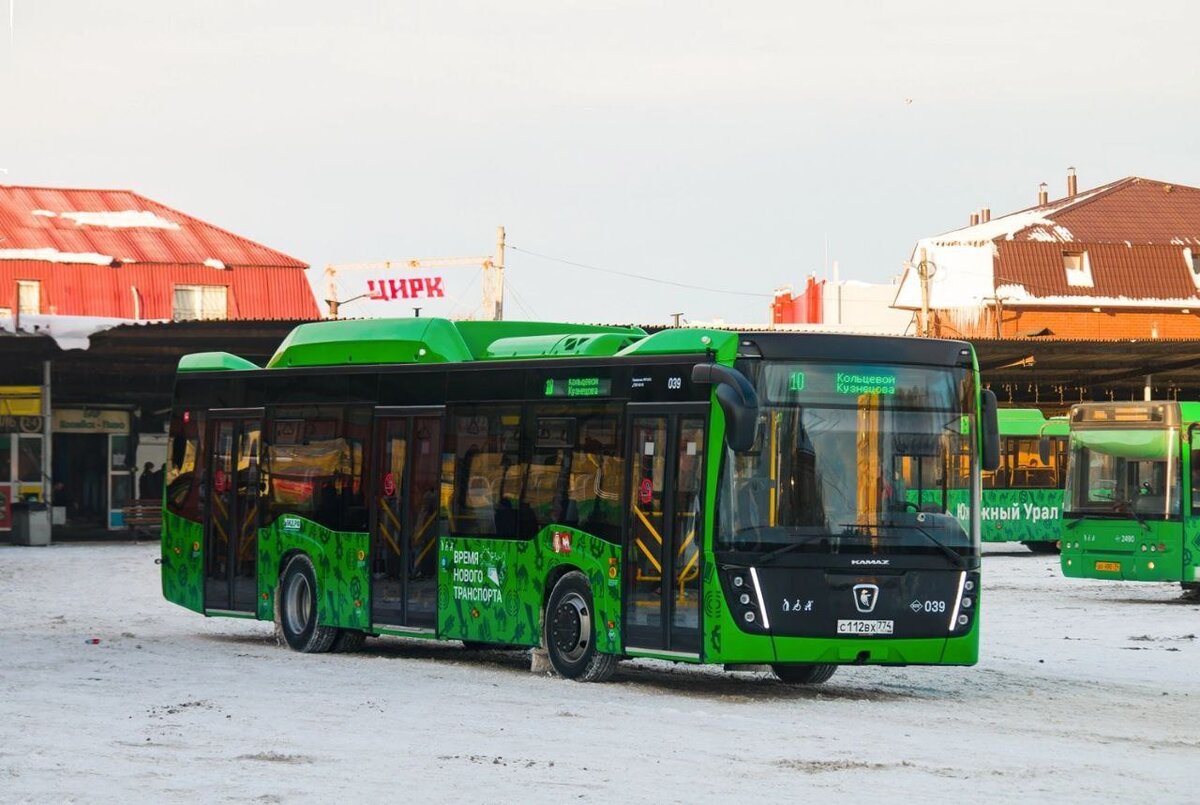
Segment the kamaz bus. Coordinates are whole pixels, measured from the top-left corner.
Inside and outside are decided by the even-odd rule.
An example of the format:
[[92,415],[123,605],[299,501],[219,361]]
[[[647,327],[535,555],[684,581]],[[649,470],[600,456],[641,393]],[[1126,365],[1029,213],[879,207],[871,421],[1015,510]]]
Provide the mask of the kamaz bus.
[[1078,404],[1069,411],[1070,432],[1062,531],[1061,567],[1065,576],[1140,581],[1178,582],[1194,594],[1197,589],[1200,546],[1200,403],[1156,401]]
[[[820,334],[742,333],[695,329],[645,330],[562,324],[411,319],[310,323],[294,329],[263,368],[224,352],[184,356],[179,365],[171,423],[162,548],[165,598],[205,615],[275,620],[290,647],[305,653],[357,648],[366,636],[404,636],[511,647],[543,647],[557,674],[580,680],[605,680],[623,657],[733,666],[770,664],[785,683],[821,683],[841,664],[974,664],[978,655],[980,584],[980,465],[996,461],[995,397],[980,389],[974,351],[964,342]],[[966,528],[947,504],[913,506],[889,484],[908,462],[952,460],[972,491]]]

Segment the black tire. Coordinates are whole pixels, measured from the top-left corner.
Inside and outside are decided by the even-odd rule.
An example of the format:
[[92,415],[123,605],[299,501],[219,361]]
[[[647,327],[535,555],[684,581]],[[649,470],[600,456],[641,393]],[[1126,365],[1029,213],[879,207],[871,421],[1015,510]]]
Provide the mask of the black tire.
[[1181,582],[1182,591],[1181,600],[1188,601],[1200,601],[1200,583],[1194,582]]
[[1060,549],[1056,541],[1025,541],[1021,543],[1033,553],[1042,554],[1055,554],[1060,553]]
[[280,627],[285,640],[292,649],[304,653],[321,653],[329,651],[341,629],[318,625],[318,594],[314,568],[307,556],[300,554],[290,559],[284,571],[278,594],[279,605]]
[[808,685],[824,683],[834,675],[838,666],[831,664],[773,664],[771,668],[778,679],[787,684],[801,684]]
[[367,637],[366,633],[357,630],[349,629],[339,629],[330,650],[337,653],[347,653],[359,651],[363,646]]
[[617,664],[618,656],[596,652],[595,644],[596,622],[590,585],[585,575],[578,571],[570,571],[560,578],[551,592],[544,615],[543,638],[551,665],[560,676],[582,682],[602,682],[612,677]]

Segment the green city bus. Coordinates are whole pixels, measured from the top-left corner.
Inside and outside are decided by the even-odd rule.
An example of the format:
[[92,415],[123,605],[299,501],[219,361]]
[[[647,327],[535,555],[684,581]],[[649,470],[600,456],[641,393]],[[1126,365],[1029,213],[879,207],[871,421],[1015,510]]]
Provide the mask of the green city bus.
[[[205,615],[276,620],[288,645],[301,652],[356,649],[366,636],[404,636],[511,647],[542,647],[562,677],[601,681],[624,656],[733,666],[770,664],[785,683],[821,683],[841,664],[974,664],[978,658],[980,467],[996,461],[995,397],[980,388],[974,352],[966,342],[862,336],[642,329],[545,323],[400,319],[310,323],[295,328],[263,368],[224,352],[184,356],[179,365],[170,430],[162,548],[164,597]],[[972,514],[964,527],[943,496],[939,505],[913,506],[886,483],[908,461],[965,456]]]
[[984,472],[982,478],[981,537],[984,542],[1020,542],[1034,552],[1045,553],[1057,551],[1061,518],[1068,425],[1065,417],[1046,419],[1039,409],[1001,409],[998,413],[1001,447],[1000,466],[993,472]]
[[[982,542],[1021,542],[1032,551],[1040,553],[1057,551],[1064,476],[1067,424],[1063,417],[1048,419],[1038,409],[1000,409],[997,414],[1000,439],[1000,465],[993,471],[983,471],[980,513]],[[948,503],[948,510],[956,515],[967,529],[973,512],[965,457],[946,456],[947,463],[936,465],[926,460],[906,463],[902,479],[909,500],[938,505],[944,495]],[[932,483],[920,483],[924,478],[933,478]]]
[[1061,567],[1065,576],[1090,578],[1181,583],[1188,590],[1196,590],[1200,560],[1200,458],[1195,435],[1200,427],[1200,403],[1150,401],[1077,404],[1069,412],[1070,431],[1061,538]]

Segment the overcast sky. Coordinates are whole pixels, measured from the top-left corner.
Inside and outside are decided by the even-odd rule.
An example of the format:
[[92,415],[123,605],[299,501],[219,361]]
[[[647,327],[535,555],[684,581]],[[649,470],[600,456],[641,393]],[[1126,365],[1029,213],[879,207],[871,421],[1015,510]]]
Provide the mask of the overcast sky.
[[1060,197],[1068,165],[1077,166],[1081,189],[1133,174],[1200,186],[1196,52],[1200,5],[1191,2],[803,3],[495,2],[236,2],[15,0],[10,32],[7,0],[0,4],[0,183],[130,188],[317,265],[335,262],[490,252],[500,223],[513,246],[599,267],[761,296],[695,291],[593,272],[510,252],[506,317],[657,323],[680,311],[690,320],[765,321],[771,290],[825,271],[826,247],[846,280],[885,281],[900,271],[917,238],[965,225],[972,209],[990,205],[994,216],[1033,204],[1041,180]]

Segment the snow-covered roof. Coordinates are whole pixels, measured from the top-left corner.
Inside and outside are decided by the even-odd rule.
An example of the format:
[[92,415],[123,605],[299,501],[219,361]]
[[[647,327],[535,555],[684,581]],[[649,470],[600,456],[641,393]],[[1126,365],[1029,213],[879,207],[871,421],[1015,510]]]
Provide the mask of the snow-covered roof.
[[0,185],[0,260],[34,260],[50,262],[107,265],[134,263],[268,267],[306,268],[306,263],[128,190],[59,188]]
[[[893,305],[905,309],[921,308],[921,285],[917,269],[923,252],[930,270],[929,303],[933,309],[970,309],[993,303],[998,296],[1010,304],[1091,306],[1182,307],[1200,306],[1196,292],[1200,284],[1190,247],[1200,243],[1200,189],[1134,177],[1129,177],[1068,197],[917,241]],[[1080,264],[1071,268],[1064,260],[1077,252]],[[1019,293],[1003,294],[999,288],[1021,289]]]

